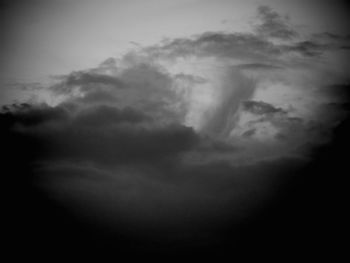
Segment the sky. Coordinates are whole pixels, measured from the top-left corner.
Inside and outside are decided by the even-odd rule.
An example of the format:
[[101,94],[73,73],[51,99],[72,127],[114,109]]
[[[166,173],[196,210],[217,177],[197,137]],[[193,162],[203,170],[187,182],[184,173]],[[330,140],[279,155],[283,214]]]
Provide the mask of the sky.
[[[39,1],[16,1],[3,1],[2,7],[3,45],[1,49],[3,61],[1,78],[2,82],[15,81],[38,82],[53,74],[66,74],[73,70],[78,70],[94,66],[102,61],[107,57],[120,55],[128,49],[133,48],[133,42],[143,45],[154,44],[164,38],[182,37],[209,31],[247,31],[255,16],[255,10],[258,5],[273,5],[277,11],[284,15],[292,13],[291,19],[297,27],[304,31],[330,31],[340,33],[346,33],[346,23],[347,11],[341,4],[337,4],[332,1],[260,1],[256,0],[240,1],[221,0],[217,1],[197,1],[193,0],[167,1],[150,0],[145,3],[138,1],[97,1],[84,0],[72,1]],[[314,7],[317,11],[311,17]]]
[[[75,244],[97,250],[105,247],[125,253],[141,253],[181,251],[204,255],[203,250],[226,253],[256,249],[266,250],[270,245],[285,249],[276,240],[281,238],[290,246],[296,241],[302,246],[307,244],[297,238],[310,228],[317,228],[319,224],[307,225],[329,209],[327,202],[308,210],[315,196],[324,201],[325,193],[318,190],[334,186],[330,192],[338,190],[328,175],[347,167],[340,151],[347,148],[349,101],[349,59],[350,41],[347,6],[344,1],[210,0],[148,1],[131,0],[15,1],[1,1],[0,90],[0,117],[3,169],[9,189],[18,189],[10,207],[15,209],[15,219],[30,215],[26,223],[15,220],[20,237],[35,235],[53,242],[53,249],[62,243],[64,248],[78,250]],[[265,246],[261,245],[261,236],[274,236]],[[312,231],[312,240],[318,247],[320,238]],[[338,172],[336,182],[342,180],[343,173]],[[38,242],[43,248],[48,249],[46,242]],[[296,220],[294,227],[285,227]]]

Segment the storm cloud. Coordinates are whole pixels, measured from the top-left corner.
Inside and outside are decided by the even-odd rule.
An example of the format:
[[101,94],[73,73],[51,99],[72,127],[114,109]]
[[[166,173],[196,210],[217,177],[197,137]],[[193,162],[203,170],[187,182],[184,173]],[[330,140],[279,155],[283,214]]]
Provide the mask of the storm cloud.
[[[112,228],[125,226],[129,234],[161,238],[165,237],[176,240],[191,240],[198,235],[197,231],[201,231],[204,239],[210,238],[216,233],[205,226],[208,221],[217,222],[245,217],[249,210],[268,198],[266,191],[278,182],[277,177],[281,170],[296,169],[305,162],[300,159],[282,159],[270,162],[264,161],[242,166],[228,161],[216,160],[210,154],[234,155],[242,150],[223,142],[216,141],[203,137],[190,128],[176,124],[160,126],[154,125],[151,120],[140,113],[126,109],[122,110],[105,106],[91,108],[74,113],[63,105],[53,108],[44,105],[35,107],[23,105],[15,107],[17,112],[5,112],[0,115],[2,126],[2,138],[7,142],[4,153],[7,159],[17,158],[24,164],[33,165],[35,184],[54,194],[56,200],[69,204],[70,209],[80,210],[81,215],[92,220],[95,216],[88,211],[97,209],[103,211],[104,216],[99,216],[98,221]],[[37,147],[34,155],[22,151],[18,156],[17,152],[21,146]],[[202,155],[209,154],[209,159],[199,159],[190,156],[193,151]],[[187,236],[180,237],[173,233],[174,229],[187,232]],[[147,223],[142,230],[131,230]],[[157,230],[153,229],[152,224],[157,224]],[[237,212],[242,209],[247,212]],[[93,191],[95,197],[91,199]],[[205,220],[199,220],[204,216]]]
[[[290,191],[300,204],[290,183],[302,184],[304,176],[318,172],[322,181],[321,169],[329,171],[333,164],[343,165],[343,160],[338,151],[346,134],[349,109],[348,100],[349,90],[347,70],[342,66],[345,62],[337,57],[348,43],[348,36],[324,32],[308,35],[299,33],[287,17],[266,6],[259,6],[256,13],[257,20],[250,32],[202,32],[191,37],[176,37],[130,50],[118,58],[109,58],[95,67],[52,76],[49,84],[36,86],[21,84],[18,89],[33,95],[30,100],[19,101],[2,106],[0,112],[0,136],[3,142],[1,154],[5,164],[5,176],[14,187],[18,180],[25,182],[23,187],[48,198],[52,203],[61,205],[66,212],[80,222],[97,225],[96,232],[112,233],[122,240],[123,247],[128,247],[130,239],[147,248],[164,246],[175,251],[177,247],[214,246],[226,242],[226,232],[241,237],[238,229],[268,205],[276,205],[278,197],[285,201],[284,190]],[[312,176],[305,191],[314,183],[323,185]],[[271,226],[280,215],[271,214],[272,221]],[[328,164],[321,161],[333,155]],[[44,211],[45,203],[36,208]],[[18,199],[19,207],[24,206]],[[285,217],[292,215],[286,212]]]

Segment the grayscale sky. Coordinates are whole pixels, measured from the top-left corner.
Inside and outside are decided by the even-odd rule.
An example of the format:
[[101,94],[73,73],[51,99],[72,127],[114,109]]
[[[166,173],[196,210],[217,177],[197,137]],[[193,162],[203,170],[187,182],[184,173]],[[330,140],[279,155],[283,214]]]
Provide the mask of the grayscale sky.
[[48,76],[56,74],[66,74],[72,71],[92,67],[108,57],[121,55],[134,46],[133,42],[143,45],[155,44],[164,38],[185,37],[209,31],[231,31],[246,32],[250,30],[250,24],[254,21],[256,8],[260,5],[269,5],[282,14],[290,15],[291,20],[302,32],[309,32],[330,31],[336,33],[343,33],[347,28],[346,24],[347,10],[333,1],[299,0],[294,1],[280,0],[234,0],[181,0],[177,1],[161,0],[138,1],[134,0],[103,0],[99,1],[87,0],[53,0],[47,1],[43,0],[21,1],[16,0],[3,2],[1,10],[2,14],[1,74],[0,78],[1,83],[15,81],[35,82],[45,80]]
[[[173,242],[177,244],[213,244],[222,237],[223,226],[235,228],[247,218],[254,219],[254,213],[265,209],[269,202],[283,192],[281,187],[298,178],[317,184],[311,175],[322,170],[332,174],[344,157],[336,149],[342,145],[349,115],[350,52],[349,7],[340,0],[107,0],[7,0],[0,3],[0,136],[4,144],[2,152],[7,178],[16,178],[16,182],[30,183],[22,187],[31,193],[36,191],[64,209],[71,216],[132,238]],[[37,211],[47,211],[38,205]]]

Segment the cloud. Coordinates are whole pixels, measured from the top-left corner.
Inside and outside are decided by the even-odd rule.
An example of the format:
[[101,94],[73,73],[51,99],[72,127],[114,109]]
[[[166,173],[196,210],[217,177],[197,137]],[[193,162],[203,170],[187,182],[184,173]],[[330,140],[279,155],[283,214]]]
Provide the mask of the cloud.
[[256,88],[256,82],[252,79],[248,78],[242,74],[234,67],[229,70],[224,78],[224,82],[222,87],[222,91],[221,98],[217,106],[212,112],[212,116],[207,117],[206,122],[203,128],[205,132],[214,136],[223,136],[225,137],[234,126],[237,115],[236,114],[239,108],[241,101],[251,98]]
[[313,35],[315,38],[324,39],[322,40],[328,39],[326,40],[331,40],[340,41],[338,40],[345,41],[349,41],[350,39],[350,35],[342,35],[334,33],[328,32],[324,32],[320,33],[317,33]]
[[[343,120],[347,114],[342,105],[338,104],[331,106],[328,104],[319,104],[318,114],[323,118],[309,119],[303,117],[295,116],[292,109],[286,109],[278,107],[262,101],[244,101],[241,105],[236,122],[235,128],[230,132],[230,136],[236,140],[243,140],[243,144],[247,145],[255,141],[256,146],[247,147],[246,152],[254,151],[256,155],[260,150],[265,149],[259,154],[265,154],[265,156],[280,156],[284,154],[289,155],[307,156],[315,145],[320,145],[328,143],[331,139],[331,132],[336,126],[337,121]],[[264,145],[259,148],[259,144]],[[307,144],[312,147],[306,147]]]
[[[328,46],[314,39],[293,41],[298,35],[288,24],[288,18],[282,16],[268,7],[263,6],[258,9],[258,16],[261,21],[253,33],[217,32],[207,32],[188,38],[180,38],[164,41],[157,45],[139,48],[128,53],[120,59],[109,58],[94,68],[74,72],[56,79],[57,83],[45,90],[53,93],[53,97],[63,96],[57,106],[37,109],[31,107],[30,111],[37,110],[39,115],[51,111],[63,111],[60,122],[53,120],[48,122],[37,119],[42,136],[62,138],[76,136],[75,141],[80,142],[82,138],[97,149],[112,148],[110,154],[123,160],[137,158],[141,159],[141,153],[137,153],[135,144],[142,145],[143,150],[151,157],[151,151],[162,153],[161,149],[145,141],[156,143],[154,137],[164,138],[164,146],[169,144],[169,152],[183,152],[167,141],[171,129],[186,141],[188,136],[190,142],[188,148],[178,147],[184,151],[205,152],[213,151],[238,149],[231,141],[230,134],[240,134],[248,140],[261,135],[262,129],[266,134],[262,137],[286,138],[287,129],[308,121],[296,111],[292,114],[291,108],[299,103],[294,95],[289,105],[278,105],[285,99],[275,102],[268,102],[255,96],[263,91],[265,83],[284,85],[305,87],[303,94],[312,97],[320,81],[311,82],[301,77],[298,67],[315,66],[315,72],[320,66],[317,58],[325,51]],[[193,143],[197,140],[201,141],[203,134],[223,143],[223,148],[213,144]],[[340,39],[338,35],[324,34],[323,38]],[[118,144],[124,145],[126,157],[122,157]],[[111,163],[115,160],[108,153],[103,157]],[[277,38],[285,40],[281,45],[269,38]],[[208,63],[209,70],[202,70],[202,63]],[[55,136],[54,125],[61,127]],[[197,64],[191,68],[185,63]],[[314,111],[315,120],[321,122]],[[32,112],[24,118],[32,118]],[[293,93],[298,88],[286,91]],[[19,126],[27,127],[23,121]],[[95,141],[89,137],[101,138]],[[168,58],[175,60],[169,64]],[[65,147],[57,147],[63,152]],[[297,124],[296,119],[303,120]],[[113,141],[109,146],[107,140]],[[183,61],[186,67],[181,67]],[[79,148],[84,149],[83,143]]]
[[[24,145],[37,148],[34,154],[21,153],[22,162],[35,163],[36,183],[51,193],[55,199],[76,211],[84,218],[93,218],[97,210],[99,215],[97,222],[112,228],[120,228],[127,235],[138,235],[156,238],[192,242],[202,233],[200,240],[210,240],[219,233],[207,226],[209,221],[215,225],[239,220],[247,216],[261,202],[268,199],[273,187],[282,175],[286,178],[305,164],[304,160],[297,158],[286,158],[278,157],[268,161],[250,158],[241,163],[232,161],[233,157],[246,151],[233,142],[199,134],[192,129],[179,124],[160,125],[148,112],[142,112],[134,108],[119,108],[110,106],[70,107],[65,103],[54,107],[46,106],[16,105],[0,114],[0,124],[8,123],[2,130],[2,137],[6,139],[5,152],[9,149]],[[271,122],[277,121],[277,114],[284,114],[283,110],[263,102],[244,101],[244,110],[259,115],[269,116]],[[257,129],[250,129],[242,135],[248,138],[255,135]],[[289,122],[299,122],[290,118]]]
[[[288,159],[271,162],[266,162],[248,166],[233,166],[223,162],[199,165],[190,165],[178,164],[174,166],[159,166],[155,168],[147,166],[141,168],[133,167],[120,168],[112,170],[91,169],[86,166],[77,167],[70,165],[53,165],[45,167],[38,173],[51,179],[44,183],[56,199],[78,212],[82,217],[93,218],[95,222],[116,229],[129,236],[135,235],[156,240],[171,240],[177,244],[184,242],[194,242],[198,238],[211,244],[215,238],[219,238],[220,232],[210,226],[224,225],[241,220],[262,201],[268,199],[267,191],[276,183],[278,177],[282,172],[287,177],[303,165],[303,161]],[[98,211],[98,216],[94,218],[92,211]],[[65,176],[60,176],[61,172]]]
[[280,49],[269,41],[253,34],[245,33],[233,33],[211,32],[207,32],[190,39],[186,38],[171,40],[162,44],[163,45],[146,48],[146,51],[153,56],[162,56],[172,58],[191,56],[206,57],[210,57],[215,56],[223,59],[227,58],[250,59],[255,59],[259,60],[264,59],[268,61],[272,59],[280,54]]
[[207,82],[208,81],[204,78],[200,76],[191,75],[182,73],[178,74],[176,74],[175,77],[178,80],[186,82],[190,84],[202,84]]
[[[219,59],[223,62],[232,62],[238,61],[243,64],[260,65],[271,65],[270,70],[276,63],[277,67],[283,67],[296,54],[301,58],[318,57],[330,50],[339,50],[348,44],[336,44],[324,43],[311,37],[306,37],[305,39],[289,40],[293,34],[289,35],[281,30],[282,31],[272,32],[268,33],[277,36],[281,33],[280,38],[284,37],[286,41],[282,43],[277,43],[261,34],[247,33],[223,32],[205,32],[199,35],[196,35],[190,38],[180,38],[164,41],[158,45],[147,47],[143,49],[144,54],[150,58],[176,60],[186,58],[215,58]],[[286,57],[290,58],[286,61]]]
[[213,154],[224,153],[233,154],[238,152],[242,149],[240,149],[236,146],[232,144],[230,144],[225,141],[214,139],[210,137],[204,137],[206,138],[202,138],[195,150],[200,152],[215,153]]
[[244,137],[250,137],[254,135],[256,133],[257,129],[255,128],[251,129],[250,129],[244,132],[243,132],[241,136]]
[[350,37],[349,35],[345,35],[327,32],[323,32],[321,33],[317,33],[312,35],[311,37],[313,41],[318,42],[322,44],[328,49],[333,50],[337,50],[346,49],[349,47],[350,43]]
[[114,95],[107,91],[103,90],[97,90],[95,91],[90,91],[84,94],[84,97],[80,98],[78,98],[74,101],[81,103],[88,104],[106,104],[110,103],[112,104],[118,101],[118,100]]
[[260,18],[261,22],[255,29],[259,35],[260,34],[265,37],[275,38],[285,40],[289,40],[294,38],[298,36],[298,34],[288,23],[290,18],[281,16],[281,15],[268,6],[260,6],[258,9],[258,18]]
[[74,121],[79,124],[86,126],[93,126],[97,127],[102,126],[102,127],[123,123],[138,123],[144,121],[149,121],[151,118],[143,113],[135,110],[131,108],[127,108],[119,109],[114,107],[108,106],[97,106],[99,107],[90,108],[86,110],[81,112],[76,116]]
[[77,72],[73,72],[66,76],[60,76],[59,78],[60,82],[55,85],[51,87],[52,90],[59,94],[63,93],[71,93],[74,89],[79,88],[83,91],[88,91],[97,87],[104,88],[102,87],[109,88],[126,88],[126,85],[119,79],[115,76],[112,76],[104,74],[99,74],[88,71],[81,71]]
[[[152,125],[150,117],[134,109],[129,108],[119,109],[107,106],[101,106],[71,113],[61,106],[53,108],[45,106],[31,108],[14,113],[6,113],[1,116],[3,120],[7,120],[8,125],[20,134],[39,139],[44,144],[48,152],[43,153],[42,159],[64,159],[86,162],[91,162],[104,165],[113,165],[128,161],[140,162],[170,158],[176,158],[177,154],[190,149],[196,144],[197,138],[192,129],[177,124],[160,126]],[[148,123],[149,125],[143,125],[139,123]]]
[[[210,227],[238,221],[245,218],[277,189],[276,185],[296,174],[306,163],[310,150],[329,141],[331,132],[347,115],[348,85],[334,73],[340,70],[318,60],[330,46],[316,39],[296,39],[298,35],[288,24],[288,20],[268,7],[260,7],[258,11],[262,23],[255,28],[256,33],[208,32],[191,37],[168,40],[150,47],[140,47],[119,59],[109,58],[96,67],[57,77],[53,86],[35,88],[36,92],[45,91],[53,97],[63,97],[57,104],[16,103],[2,107],[0,114],[0,135],[5,141],[2,152],[8,170],[21,171],[20,176],[25,177],[25,170],[30,172],[29,180],[55,199],[84,217],[104,225],[119,227],[128,233],[136,233],[182,241],[200,239],[210,242],[215,239],[216,230]],[[344,41],[340,36],[328,34],[321,38]],[[283,40],[282,44],[277,44],[276,39]]]
[[272,70],[276,70],[283,69],[282,67],[274,65],[259,63],[248,63],[246,64],[241,64],[237,65],[237,68],[247,70],[263,70],[267,71]]
[[275,107],[270,104],[260,101],[245,101],[242,103],[243,109],[243,110],[259,115],[275,113],[285,113],[282,109],[278,108]]
[[66,85],[76,85],[93,84],[97,84],[112,85],[118,88],[122,88],[123,86],[122,82],[116,78],[112,76],[97,74],[86,72],[87,73],[81,72],[76,72],[69,75],[68,75],[65,81]]
[[[82,217],[92,217],[91,211],[102,211],[98,222],[114,227],[125,226],[130,232],[178,240],[191,240],[200,232],[205,233],[206,238],[216,233],[206,227],[208,221],[235,220],[245,216],[257,203],[266,198],[265,192],[276,179],[274,175],[281,169],[290,165],[290,161],[280,159],[269,163],[260,161],[246,165],[233,164],[223,159],[219,160],[211,158],[207,161],[198,163],[185,156],[194,151],[202,155],[237,155],[241,150],[231,143],[200,135],[190,128],[179,124],[160,125],[144,113],[130,108],[119,109],[111,106],[92,106],[88,108],[70,108],[63,104],[55,107],[46,106],[16,105],[0,114],[1,135],[6,141],[3,150],[7,155],[6,159],[19,161],[27,165],[34,165],[35,182],[48,191],[59,201],[80,212]],[[177,236],[173,229],[179,229],[179,234],[185,233],[185,229],[191,229],[186,236]],[[25,146],[25,150],[19,154],[15,151]],[[133,229],[145,225],[140,231]],[[151,226],[157,223],[157,231]],[[238,212],[243,207],[246,212]],[[8,153],[14,150],[13,155]]]
[[350,39],[348,35],[342,35],[326,32],[321,33],[311,34],[308,38],[301,41],[299,41],[282,46],[280,47],[286,52],[295,52],[303,56],[308,57],[319,57],[323,55],[328,52],[337,52],[348,49],[350,43]]
[[300,54],[306,57],[312,57],[319,56],[324,53],[324,51],[328,49],[329,47],[325,45],[316,42],[314,41],[308,40],[306,41],[298,42],[294,44],[289,45],[284,47],[286,51],[299,53]]
[[69,116],[67,111],[63,108],[59,107],[55,108],[49,107],[45,105],[33,108],[31,105],[24,103],[20,104],[15,104],[8,106],[3,107],[4,112],[1,115],[2,120],[2,124],[6,123],[11,126],[14,125],[21,125],[29,127],[39,125],[43,123],[47,123],[67,120]]

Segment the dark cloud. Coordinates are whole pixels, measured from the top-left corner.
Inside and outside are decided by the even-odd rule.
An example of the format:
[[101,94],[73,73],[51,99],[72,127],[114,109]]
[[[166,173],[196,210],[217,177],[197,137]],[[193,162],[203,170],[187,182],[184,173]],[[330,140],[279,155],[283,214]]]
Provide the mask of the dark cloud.
[[322,55],[325,51],[332,51],[347,50],[350,44],[350,36],[327,32],[317,33],[310,36],[309,39],[293,44],[294,45],[285,46],[285,50],[288,51],[297,52],[307,57],[318,56]]
[[[310,238],[306,243],[299,238],[309,232],[317,250],[326,241],[317,239],[324,238],[324,233],[314,236],[333,217],[334,213],[326,218],[321,216],[339,210],[334,208],[335,202],[327,205],[334,193],[339,193],[338,183],[346,172],[346,156],[336,147],[329,147],[317,152],[318,158],[308,165],[298,158],[278,159],[247,164],[239,163],[234,165],[224,161],[200,164],[176,162],[156,166],[151,164],[138,166],[133,162],[128,164],[124,162],[114,167],[74,161],[72,156],[99,163],[99,154],[104,155],[104,151],[114,154],[109,146],[97,147],[89,142],[92,138],[103,141],[103,133],[91,133],[92,129],[80,128],[88,134],[79,139],[74,133],[81,124],[75,124],[74,113],[66,123],[75,126],[67,136],[57,136],[64,127],[57,127],[51,131],[35,130],[33,126],[46,126],[47,117],[41,123],[31,124],[26,131],[14,129],[13,123],[20,123],[21,119],[15,121],[0,130],[3,141],[1,154],[3,162],[3,178],[11,204],[16,206],[11,211],[11,224],[16,226],[11,232],[23,237],[25,243],[22,248],[33,248],[39,246],[49,251],[56,251],[57,245],[64,254],[68,248],[74,251],[98,250],[98,253],[116,252],[129,257],[134,253],[192,255],[197,258],[208,254],[229,256],[234,251],[242,251],[245,256],[253,248],[264,250],[280,245],[280,250],[286,251],[285,244],[295,245],[301,242],[310,250]],[[166,135],[161,139],[152,141],[160,147],[168,147],[165,142],[169,139],[181,144],[187,132],[185,128],[173,128],[174,137]],[[65,138],[64,148],[71,144],[64,155],[57,154],[58,147],[47,150],[44,146],[56,140],[62,142]],[[341,133],[343,140],[336,136],[338,145],[348,145],[346,140],[348,133],[346,129],[339,127],[337,134]],[[226,152],[226,145],[216,142],[206,148]],[[0,120],[2,124],[9,113],[1,113]],[[112,136],[108,141],[115,147],[121,147],[112,142],[117,138]],[[48,152],[52,158],[49,162],[43,162]],[[334,173],[334,167],[342,168],[343,173]],[[37,238],[34,245],[29,242],[33,236]],[[19,116],[11,109],[13,119]],[[157,138],[166,131],[155,133]],[[48,141],[45,134],[53,133]],[[53,110],[43,107],[40,111]],[[33,111],[27,106],[26,113]],[[32,185],[40,185],[39,190]],[[326,199],[324,189],[328,189]],[[57,207],[57,202],[65,205]],[[83,157],[82,151],[88,152]],[[46,189],[43,196],[42,187]],[[334,178],[329,180],[330,173]]]
[[324,33],[320,33],[314,34],[310,37],[315,41],[323,44],[325,48],[332,50],[344,50],[348,49],[348,48],[350,44],[350,35],[346,34],[346,35],[337,34],[328,32],[322,32]]
[[[184,57],[193,56],[201,58],[206,57],[214,57],[222,59],[238,59],[242,60],[248,64],[274,65],[279,61],[283,65],[281,58],[286,54],[297,53],[304,57],[317,57],[330,50],[335,50],[346,49],[349,45],[349,36],[326,32],[301,37],[297,31],[290,25],[288,16],[282,16],[271,8],[267,6],[260,6],[258,9],[258,17],[260,21],[254,28],[254,33],[214,32],[207,32],[188,38],[181,38],[166,40],[158,45],[144,48],[142,51],[154,58],[167,58],[176,59],[180,57]],[[284,40],[284,42],[279,44],[274,41],[275,39]]]
[[79,87],[84,91],[88,91],[97,87],[105,86],[113,88],[126,88],[127,86],[119,79],[117,77],[104,74],[99,74],[87,71],[80,71],[78,72],[72,72],[67,76],[63,76],[59,77],[64,80],[62,80],[51,88],[53,90],[58,93],[69,93],[76,88]]
[[308,39],[291,43],[277,44],[258,34],[242,33],[206,32],[191,38],[180,38],[163,42],[161,45],[149,47],[144,49],[147,54],[152,57],[156,57],[176,59],[182,57],[194,56],[199,58],[214,57],[222,59],[239,59],[250,64],[273,65],[277,63],[281,64],[283,55],[293,53],[297,53],[305,57],[312,57],[319,56],[328,50],[339,49],[347,45],[337,45],[326,43],[311,39]]
[[207,32],[191,39],[185,38],[181,38],[169,41],[160,46],[151,47],[145,50],[153,56],[162,56],[174,58],[185,56],[211,57],[228,58],[256,59],[258,60],[264,59],[269,61],[280,54],[280,49],[269,41],[253,34],[245,33],[231,33],[211,32]]
[[79,113],[75,118],[75,122],[82,125],[87,126],[103,127],[121,123],[139,123],[143,121],[148,121],[152,119],[143,113],[138,111],[131,108],[127,108],[119,109],[114,107],[108,106],[99,106],[97,107],[93,107]]
[[322,33],[318,33],[313,35],[315,38],[323,40],[327,40],[342,41],[350,41],[350,35],[342,35],[334,33],[328,32],[324,32]]
[[100,62],[99,68],[110,69],[117,69],[117,62],[116,58],[111,57],[105,60],[101,63]]
[[306,57],[311,57],[320,56],[324,51],[329,49],[329,46],[310,40],[306,40],[308,41],[304,41],[298,42],[294,44],[284,46],[284,50],[290,52],[295,52],[300,54]]
[[131,161],[142,162],[157,159],[176,158],[177,154],[190,149],[196,144],[197,137],[192,129],[177,124],[161,127],[136,125],[143,122],[150,122],[150,117],[136,110],[129,108],[119,109],[107,106],[101,106],[79,111],[74,113],[70,113],[62,107],[35,107],[13,113],[8,112],[1,115],[2,123],[7,123],[8,127],[23,135],[38,138],[44,143],[49,152],[43,154],[42,158],[70,160],[93,162],[111,165]]
[[7,123],[8,128],[17,125],[30,126],[34,126],[39,125],[45,123],[55,122],[68,120],[69,114],[66,109],[61,107],[53,108],[46,105],[38,106],[40,107],[34,107],[34,109],[31,105],[23,103],[25,104],[14,104],[10,106],[3,106],[4,112],[0,115],[2,120],[1,124]]
[[202,152],[215,153],[213,154],[220,153],[235,153],[240,151],[241,149],[238,147],[225,141],[214,139],[210,137],[203,137],[205,138],[201,138],[201,140],[197,147],[196,146],[196,151]]
[[[247,210],[256,203],[248,198],[251,194],[255,196],[261,191],[261,196],[257,200],[264,198],[264,188],[274,181],[275,165],[285,167],[279,160],[270,164],[264,163],[248,164],[242,167],[233,165],[223,160],[197,164],[185,158],[187,154],[193,152],[216,154],[235,154],[241,150],[231,143],[196,134],[193,129],[177,124],[160,126],[143,113],[131,108],[120,109],[108,106],[96,106],[73,110],[65,108],[65,104],[55,107],[22,105],[0,114],[0,122],[2,126],[2,137],[7,141],[5,152],[20,145],[31,148],[19,155],[15,152],[11,159],[16,157],[35,167],[39,182],[51,185],[54,193],[68,192],[65,198],[69,204],[70,196],[77,201],[75,209],[93,209],[96,204],[104,211],[110,211],[110,216],[102,216],[102,221],[115,226],[115,219],[121,216],[132,221],[124,224],[138,227],[148,221],[159,224],[156,231],[152,236],[167,235],[169,239],[177,236],[166,231],[196,226],[202,231],[209,231],[205,225],[206,220],[235,220],[244,216],[246,212],[234,213],[239,206]],[[269,178],[265,177],[266,182],[257,183],[255,177],[262,176],[261,168]],[[64,188],[75,188],[77,182],[82,193],[72,192]],[[181,237],[180,240],[192,240],[191,236],[197,232],[189,231],[189,236]],[[89,191],[94,191],[95,199],[90,201]],[[35,146],[35,154],[28,155],[26,151],[32,151]],[[205,215],[205,222],[198,219]],[[143,231],[149,235],[147,226]],[[160,232],[163,227],[165,232]],[[104,185],[99,189],[100,184]]]
[[274,70],[283,69],[283,67],[278,66],[274,65],[259,63],[250,63],[248,64],[241,64],[237,65],[237,68],[247,70],[267,70],[265,71]]
[[268,6],[260,6],[258,9],[258,16],[261,20],[261,22],[256,28],[257,33],[262,35],[262,36],[281,39],[285,40],[289,40],[298,36],[298,34],[288,23],[289,21],[288,17],[283,17],[278,13]]
[[244,101],[242,104],[243,110],[250,112],[254,114],[261,115],[266,114],[285,113],[285,112],[283,109],[274,107],[273,105],[260,101]]
[[118,99],[114,96],[116,95],[111,94],[111,92],[104,90],[95,90],[97,91],[93,91],[87,92],[82,98],[78,98],[74,101],[87,104],[92,104],[96,103],[99,104],[103,104],[114,103],[118,101]]
[[76,108],[103,105],[116,106],[120,108],[131,107],[144,112],[161,122],[181,122],[180,120],[184,118],[184,112],[185,106],[181,99],[182,94],[177,93],[173,87],[176,81],[185,81],[188,85],[192,85],[196,83],[202,83],[206,80],[197,76],[181,74],[172,76],[158,64],[137,61],[129,62],[130,66],[118,69],[113,65],[117,62],[110,60],[104,62],[97,67],[89,70],[76,72],[57,78],[57,83],[47,89],[57,95],[68,96],[64,103],[66,107]]
[[208,81],[204,78],[200,76],[196,76],[182,73],[178,74],[177,74],[174,76],[176,80],[184,81],[188,82],[190,84],[202,84],[207,82]]
[[[72,209],[79,212],[82,217],[91,218],[97,223],[107,225],[110,232],[117,230],[128,236],[135,236],[143,239],[144,244],[156,240],[162,242],[172,241],[182,253],[183,244],[195,244],[197,240],[211,244],[215,243],[223,233],[219,226],[228,226],[243,219],[263,200],[268,200],[267,190],[279,184],[277,178],[283,172],[292,174],[304,164],[299,160],[288,159],[270,162],[260,162],[254,165],[234,166],[224,161],[197,165],[178,163],[174,166],[169,164],[155,167],[143,166],[140,170],[135,167],[122,170],[110,170],[92,169],[87,166],[65,165],[52,165],[43,168],[39,173],[50,178],[54,193]],[[90,211],[99,211],[97,217]]]
[[[246,139],[253,138],[264,138],[275,139],[284,143],[284,150],[292,152],[298,151],[297,152],[302,155],[306,155],[313,147],[307,149],[307,147],[303,149],[303,151],[298,152],[302,147],[302,145],[308,145],[311,143],[314,145],[321,145],[327,143],[331,137],[331,132],[334,127],[334,120],[340,121],[346,118],[347,113],[342,106],[338,104],[331,106],[328,104],[319,104],[318,113],[323,118],[312,119],[293,116],[293,109],[283,109],[262,101],[243,101],[241,108],[244,114],[246,112],[253,114],[254,117],[245,119],[245,117],[238,122],[241,126],[240,136]],[[276,144],[275,146],[276,150],[278,147]]]
[[250,137],[256,133],[256,129],[250,129],[246,131],[242,134],[242,137]]
[[[291,114],[291,110],[253,99],[258,88],[257,79],[249,77],[244,70],[261,70],[281,78],[279,74],[287,68],[281,59],[285,54],[296,53],[308,58],[317,57],[330,46],[314,40],[310,40],[281,45],[275,44],[268,38],[290,40],[298,35],[288,24],[288,20],[265,6],[258,9],[262,23],[256,28],[257,34],[209,32],[190,38],[182,38],[166,41],[160,45],[146,48],[124,57],[125,66],[119,68],[117,59],[109,58],[95,68],[71,73],[56,79],[59,83],[48,89],[56,94],[68,96],[65,101],[55,106],[23,104],[3,106],[0,115],[0,137],[3,141],[1,154],[7,179],[15,186],[19,179],[28,184],[22,188],[31,188],[29,194],[21,189],[20,199],[30,198],[29,210],[21,219],[33,214],[39,215],[31,221],[30,229],[39,229],[44,241],[56,228],[40,218],[52,204],[42,206],[31,194],[42,192],[74,213],[79,220],[86,222],[92,221],[94,226],[105,226],[107,231],[131,238],[133,242],[120,242],[122,249],[132,243],[136,251],[134,240],[159,248],[162,241],[175,250],[188,244],[216,244],[220,247],[227,237],[237,239],[236,247],[248,231],[238,232],[254,216],[274,198],[287,210],[294,207],[285,200],[286,182],[302,178],[297,183],[301,186],[313,174],[303,196],[319,182],[323,165],[327,165],[329,174],[334,172],[333,164],[313,162],[308,168],[309,160],[294,149],[323,144],[321,133],[328,138],[333,126],[323,119],[331,107],[348,109],[348,104],[338,99],[348,93],[348,85],[335,85],[315,90],[329,99],[334,95],[334,100],[321,103],[325,114],[311,121]],[[183,82],[186,87],[210,83],[209,77],[181,73],[173,75],[156,62],[156,58],[182,58],[188,56],[225,60],[225,69],[218,86],[220,101],[209,113],[204,111],[205,121],[199,132],[183,124],[188,106],[184,92],[175,92],[173,87]],[[296,229],[294,220],[278,221],[281,209],[271,216],[261,215],[263,224],[258,234],[250,234],[249,244],[257,238],[263,242],[272,227],[277,241],[272,243],[273,250],[281,239],[277,225],[286,229],[284,223],[302,235],[309,227]],[[262,134],[261,129],[268,132],[272,129],[272,144],[264,148],[254,139]],[[239,119],[245,112],[258,118],[248,119],[238,136],[230,136],[239,127]],[[302,218],[316,203],[314,197],[307,199],[311,203],[303,206],[304,198],[298,204],[305,208]],[[300,188],[290,189],[292,199],[298,198]],[[226,59],[238,59],[240,64],[227,66]],[[340,41],[340,36],[328,34],[322,37]],[[76,228],[63,226],[63,236]],[[294,219],[296,215],[292,212],[285,212],[285,217]],[[84,236],[77,240],[85,244],[91,241]],[[333,163],[343,159],[339,152]],[[40,228],[42,223],[50,230],[46,236],[46,229]],[[342,141],[346,137],[343,128]],[[58,217],[54,212],[51,219]],[[59,225],[66,222],[64,217]],[[37,210],[29,211],[34,206]]]
[[[213,240],[220,240],[225,230],[218,226],[230,226],[239,222],[252,213],[264,201],[270,200],[275,187],[281,184],[280,177],[288,178],[305,165],[304,160],[291,158],[280,158],[271,160],[242,163],[233,163],[229,160],[209,158],[209,161],[192,160],[189,154],[193,152],[219,156],[223,154],[231,156],[241,153],[242,149],[227,141],[200,135],[190,128],[177,124],[160,125],[146,112],[141,112],[134,108],[119,108],[110,106],[70,107],[64,103],[55,107],[44,106],[16,105],[0,114],[0,123],[7,123],[1,132],[7,143],[5,149],[6,158],[27,164],[35,175],[31,180],[45,189],[56,199],[71,210],[78,212],[80,220],[86,221],[93,220],[94,224],[102,225],[112,232],[117,231],[125,236],[136,238],[146,244],[151,240],[169,240],[175,244],[202,242],[213,245]],[[270,114],[278,112],[278,109],[263,103],[249,101],[246,106],[258,114]],[[17,151],[23,146],[26,150],[18,154]],[[35,146],[35,154],[29,154]]]
[[118,88],[122,88],[123,87],[123,83],[115,77],[106,75],[90,73],[88,72],[75,72],[73,73],[72,73],[66,78],[65,83],[68,85],[74,85],[95,84],[99,84],[112,85]]
[[120,75],[120,79],[126,83],[131,87],[138,89],[138,92],[142,93],[158,92],[155,94],[147,94],[150,96],[155,95],[159,97],[160,99],[164,97],[168,97],[168,95],[171,95],[171,91],[169,91],[172,81],[172,79],[169,74],[160,68],[154,65],[146,63],[138,63],[124,70]]

